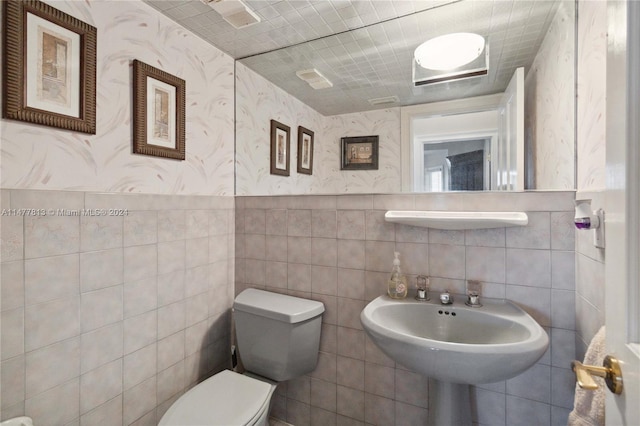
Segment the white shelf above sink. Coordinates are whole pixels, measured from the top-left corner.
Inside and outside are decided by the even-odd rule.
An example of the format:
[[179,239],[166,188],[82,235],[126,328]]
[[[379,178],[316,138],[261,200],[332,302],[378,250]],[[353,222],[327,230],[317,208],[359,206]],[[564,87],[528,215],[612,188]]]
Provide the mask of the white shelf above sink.
[[526,213],[522,212],[482,212],[474,211],[462,212],[440,211],[387,211],[385,215],[385,221],[414,226],[425,227],[448,230],[457,230],[499,228],[503,227],[524,226],[528,225],[528,217]]

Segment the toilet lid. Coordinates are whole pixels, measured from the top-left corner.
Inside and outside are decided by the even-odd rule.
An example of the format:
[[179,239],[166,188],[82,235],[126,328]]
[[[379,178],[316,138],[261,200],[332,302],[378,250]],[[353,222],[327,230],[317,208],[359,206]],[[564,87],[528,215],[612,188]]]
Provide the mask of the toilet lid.
[[270,384],[228,370],[224,370],[199,384],[180,397],[169,409],[161,419],[159,426],[203,426],[238,426],[251,424],[254,417],[260,414],[262,408],[267,405],[271,390]]

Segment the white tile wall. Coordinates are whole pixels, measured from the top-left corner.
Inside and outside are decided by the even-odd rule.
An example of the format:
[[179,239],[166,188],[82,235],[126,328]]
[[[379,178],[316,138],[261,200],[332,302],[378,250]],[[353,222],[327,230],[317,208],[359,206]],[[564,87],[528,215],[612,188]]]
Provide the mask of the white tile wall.
[[[230,311],[233,289],[233,265],[234,201],[232,197],[126,195],[52,191],[3,190],[3,208],[22,208],[27,207],[77,209],[102,207],[128,209],[129,215],[117,217],[50,216],[40,217],[2,217],[2,277],[1,420],[21,414],[31,416],[37,425],[105,425],[156,424],[172,400],[194,384],[216,371],[227,367],[230,341]],[[209,256],[209,245],[221,248],[214,258]]]
[[[426,423],[429,380],[398,365],[381,352],[365,334],[359,320],[360,312],[367,302],[384,293],[394,249],[400,251],[404,270],[409,274],[412,288],[417,274],[430,274],[432,291],[448,289],[463,293],[465,279],[482,279],[484,297],[506,297],[520,304],[545,327],[550,336],[550,348],[540,361],[521,376],[500,383],[473,387],[474,420],[481,425],[543,424],[562,424],[572,407],[574,381],[569,365],[575,354],[574,288],[573,215],[573,192],[514,194],[458,194],[452,202],[468,209],[492,210],[506,205],[529,212],[530,223],[527,227],[476,231],[445,231],[390,224],[383,221],[383,211],[396,205],[447,208],[447,202],[438,195],[340,195],[326,198],[319,204],[314,196],[238,197],[236,207],[237,240],[246,242],[236,247],[236,294],[247,287],[259,287],[322,301],[325,305],[319,361],[315,372],[279,386],[272,414],[297,426],[343,424],[415,425]],[[266,256],[248,245],[262,240],[268,248]]]
[[[576,359],[582,360],[588,345],[593,337],[604,323],[605,319],[605,307],[604,303],[605,291],[605,249],[598,249],[593,244],[593,235],[591,231],[576,231],[575,249],[576,253],[575,260],[575,311],[576,333]],[[577,196],[581,199],[592,199],[592,209],[604,208],[604,192],[580,192]]]

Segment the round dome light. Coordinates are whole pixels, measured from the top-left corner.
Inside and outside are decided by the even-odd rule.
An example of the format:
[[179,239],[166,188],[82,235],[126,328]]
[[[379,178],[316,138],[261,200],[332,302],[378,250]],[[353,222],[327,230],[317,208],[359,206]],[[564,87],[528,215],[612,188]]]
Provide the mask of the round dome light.
[[419,45],[414,52],[414,57],[416,61],[421,67],[432,70],[442,71],[455,69],[471,62],[480,56],[483,52],[485,48],[485,40],[482,36],[472,33],[453,33],[433,38]]

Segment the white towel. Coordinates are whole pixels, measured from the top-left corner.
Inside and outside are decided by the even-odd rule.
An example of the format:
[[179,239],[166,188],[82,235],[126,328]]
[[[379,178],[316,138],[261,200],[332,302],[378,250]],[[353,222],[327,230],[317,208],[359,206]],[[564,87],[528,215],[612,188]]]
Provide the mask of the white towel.
[[[604,426],[605,422],[605,391],[606,385],[603,378],[593,376],[599,388],[595,390],[585,390],[576,385],[574,404],[574,409],[570,414],[568,420],[568,426]],[[587,349],[583,363],[587,365],[602,366],[603,360],[605,356],[605,328],[603,325],[591,341]]]

